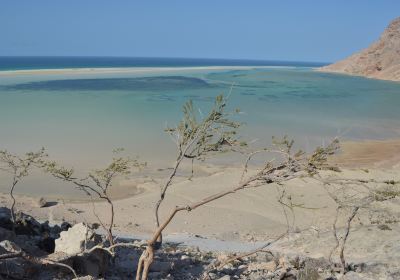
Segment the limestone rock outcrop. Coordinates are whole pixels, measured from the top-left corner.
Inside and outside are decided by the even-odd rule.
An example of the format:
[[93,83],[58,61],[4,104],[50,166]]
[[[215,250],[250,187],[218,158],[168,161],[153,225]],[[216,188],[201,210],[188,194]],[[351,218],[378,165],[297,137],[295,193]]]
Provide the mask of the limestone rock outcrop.
[[379,40],[375,42],[370,46],[368,48],[356,53],[345,59],[330,65],[319,68],[318,71],[340,73],[363,76],[371,78],[396,81],[400,81],[400,16],[392,21],[382,34]]

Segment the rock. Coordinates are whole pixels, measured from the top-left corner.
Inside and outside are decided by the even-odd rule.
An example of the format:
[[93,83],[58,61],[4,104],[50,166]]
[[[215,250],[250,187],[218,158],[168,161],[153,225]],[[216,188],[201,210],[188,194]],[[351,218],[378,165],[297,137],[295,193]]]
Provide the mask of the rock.
[[39,248],[48,253],[53,253],[55,249],[55,239],[51,237],[44,237],[38,244]]
[[41,208],[46,207],[48,203],[47,202],[45,198],[41,197],[38,199],[37,198],[36,205],[36,206]]
[[3,277],[6,277],[1,279],[34,279],[34,276],[37,275],[37,272],[39,268],[38,266],[19,258],[15,258],[13,259],[1,260],[0,263],[0,271]]
[[223,275],[224,274],[231,275],[236,275],[234,274],[238,271],[231,265],[225,265],[222,270]]
[[9,208],[5,207],[0,207],[0,220],[5,219],[10,220],[11,218],[11,212]]
[[68,229],[68,231],[62,231],[59,238],[55,240],[55,252],[63,252],[69,255],[76,255],[82,253],[85,249],[89,249],[100,243],[101,239],[99,235],[98,235],[92,230],[88,227],[82,223],[79,223]]
[[229,258],[229,255],[228,255],[224,253],[220,253],[217,257],[218,262],[222,263],[226,262]]
[[22,212],[17,212],[16,217],[15,231],[17,235],[41,235],[42,231],[42,225],[35,219],[31,216]]
[[0,207],[0,227],[11,230],[12,228],[11,215],[11,210],[5,207]]
[[208,272],[208,277],[212,280],[218,279],[216,278],[218,277],[217,274],[210,272],[209,274]]
[[86,275],[90,275],[96,277],[103,275],[107,268],[109,254],[101,250],[97,250],[89,254],[79,255],[87,249],[89,249],[97,245],[101,242],[101,237],[83,223],[79,223],[70,228],[66,231],[62,231],[59,238],[55,240],[55,254],[63,253],[70,257],[72,261],[74,269],[81,274]]
[[[20,258],[15,258],[11,259],[0,260],[0,271],[3,275],[7,275],[12,279],[32,279],[37,272],[38,266],[30,262],[24,260]],[[22,249],[16,244],[8,240],[4,240],[0,242],[0,254],[8,253],[13,252],[19,251]]]
[[74,257],[73,259],[74,269],[81,274],[86,275],[88,275],[96,277],[103,276],[105,273],[107,269],[108,265],[108,255],[103,251],[97,250],[88,255],[80,257]]
[[8,240],[5,240],[0,242],[0,247],[4,249],[5,251],[12,252],[16,252],[21,251],[21,248],[16,244],[15,243]]
[[15,238],[15,236],[14,232],[11,231],[7,229],[0,227],[0,241],[7,240],[13,241]]
[[189,256],[185,255],[182,255],[179,260],[175,261],[173,265],[175,268],[186,267],[191,264],[192,264],[192,260]]
[[127,275],[132,277],[134,274],[137,268],[138,258],[139,260],[140,254],[135,250],[130,250],[126,248],[120,248],[120,249],[114,260],[114,263],[118,270]]
[[154,272],[158,272],[169,273],[172,268],[172,263],[163,261],[155,261],[150,267],[150,271]]
[[61,231],[66,231],[70,228],[72,227],[70,223],[64,221],[64,222],[61,223],[60,227]]
[[[279,280],[297,280],[297,277],[294,271],[287,271],[283,273],[282,273],[279,278]],[[306,278],[308,279],[306,280],[312,280],[310,279]]]
[[41,233],[42,237],[43,235],[47,237],[48,236],[50,236],[51,228],[50,224],[49,226],[49,221],[45,221],[45,222],[41,224]]
[[360,280],[364,278],[362,277],[357,273],[352,271],[351,271],[350,271],[346,273],[342,279],[345,280]]
[[182,255],[180,259],[182,260],[186,260],[191,258],[190,257],[186,255]]
[[149,272],[148,277],[148,279],[162,279],[163,275],[163,273],[159,272]]
[[60,232],[62,231],[60,226],[58,225],[54,225],[54,226],[50,228],[50,237],[53,237],[51,238],[56,239],[60,237]]
[[218,280],[231,280],[231,276],[227,275],[226,275],[222,277],[217,279]]
[[320,71],[329,72],[334,72],[365,76],[367,77],[387,80],[400,81],[400,17],[392,21],[382,34],[379,40],[367,48],[343,60],[327,66],[325,66],[319,69]]
[[275,262],[273,261],[269,261],[271,262],[253,263],[251,263],[249,264],[247,269],[250,271],[256,271],[261,270],[272,271],[272,272],[276,270],[277,266]]

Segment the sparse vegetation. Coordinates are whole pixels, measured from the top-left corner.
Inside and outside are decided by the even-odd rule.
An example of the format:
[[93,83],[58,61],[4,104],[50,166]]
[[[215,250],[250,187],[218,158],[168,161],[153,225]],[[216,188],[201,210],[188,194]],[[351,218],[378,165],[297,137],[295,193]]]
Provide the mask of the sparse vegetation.
[[[130,247],[141,251],[136,271],[136,280],[148,280],[150,268],[161,248],[163,232],[180,212],[190,212],[209,203],[240,192],[262,187],[273,187],[277,189],[277,201],[281,205],[286,219],[287,231],[274,240],[253,251],[228,258],[224,261],[211,262],[202,274],[202,279],[210,279],[209,271],[222,269],[226,265],[236,262],[263,251],[273,243],[290,234],[294,224],[296,208],[307,208],[302,204],[297,204],[284,186],[287,181],[297,178],[315,178],[323,183],[329,195],[337,205],[336,214],[332,226],[335,245],[330,254],[329,259],[333,265],[337,264],[332,258],[337,255],[339,259],[340,273],[345,274],[348,270],[345,251],[354,221],[361,211],[371,212],[374,204],[400,197],[399,181],[391,180],[379,181],[373,180],[344,179],[340,177],[331,177],[327,178],[319,176],[321,170],[340,171],[337,167],[330,164],[328,158],[339,149],[339,141],[335,139],[325,147],[320,147],[310,154],[294,148],[294,141],[285,136],[281,139],[273,138],[271,147],[254,150],[237,135],[241,124],[234,119],[239,110],[227,111],[227,99],[221,95],[216,97],[213,106],[205,116],[189,101],[183,107],[183,117],[177,126],[166,130],[176,144],[177,152],[176,159],[171,172],[160,189],[160,196],[154,206],[155,230],[143,248],[133,243],[117,243],[113,232],[115,216],[114,203],[110,195],[110,190],[117,177],[129,175],[133,169],[145,166],[137,160],[121,156],[122,149],[115,150],[114,158],[105,168],[95,170],[80,178],[72,168],[64,167],[53,161],[48,161],[44,149],[34,153],[28,153],[22,158],[5,151],[0,151],[1,169],[13,175],[12,185],[10,189],[12,220],[15,224],[15,198],[13,194],[15,187],[29,172],[34,167],[41,168],[56,178],[70,183],[89,196],[93,206],[94,215],[105,232],[107,241],[86,249],[75,256],[82,257],[89,256],[98,250],[105,252],[108,256],[117,257],[119,247]],[[188,203],[183,203],[173,208],[166,214],[160,215],[161,206],[168,195],[168,191],[184,161],[191,161],[193,174],[193,162],[204,160],[229,151],[238,152],[245,157],[240,178],[235,184],[224,190],[200,197]],[[12,258],[20,258],[37,264],[58,266],[68,270],[76,277],[79,273],[71,266],[58,262],[45,258],[33,258],[21,248],[7,247],[12,245],[3,244],[9,253],[0,256],[0,260]],[[317,267],[309,265],[299,267],[298,279],[318,279],[319,275]],[[94,200],[105,201],[109,207],[109,218],[106,222],[96,214]],[[380,230],[391,231],[387,223],[378,225]],[[281,261],[277,261],[269,267],[276,267]],[[344,227],[340,229],[339,222],[343,222]],[[160,216],[165,217],[162,221]]]
[[[323,180],[328,193],[337,205],[336,214],[332,227],[332,231],[335,241],[335,245],[330,253],[329,259],[334,267],[335,263],[332,259],[332,257],[337,251],[340,261],[340,270],[343,275],[348,271],[348,266],[345,255],[346,244],[351,233],[352,225],[353,221],[360,211],[373,212],[375,203],[380,203],[394,198],[400,195],[400,185],[396,182],[392,180],[388,181],[382,181],[338,178],[329,178]],[[344,229],[340,230],[338,227],[338,221],[341,216],[344,217]]]
[[36,152],[28,152],[23,156],[19,156],[10,152],[6,150],[0,150],[0,170],[4,171],[8,173],[12,176],[12,180],[9,192],[12,201],[11,208],[10,206],[13,227],[16,221],[15,218],[15,207],[16,201],[14,195],[14,191],[16,186],[26,177],[30,174],[31,169],[37,167],[41,167],[44,159],[47,155],[45,152],[44,148],[43,148]]
[[[194,111],[192,103],[190,102],[184,106],[184,114],[183,119],[177,129],[173,129],[168,131],[175,133],[176,137],[179,157],[172,173],[162,191],[160,200],[156,204],[156,213],[157,227],[140,258],[137,271],[136,280],[147,280],[150,267],[154,260],[156,251],[159,247],[163,230],[172,222],[176,214],[182,211],[192,211],[199,207],[211,202],[240,191],[267,185],[277,184],[279,185],[289,180],[300,177],[311,176],[317,174],[320,169],[326,169],[331,167],[327,162],[327,157],[336,151],[338,147],[338,141],[334,140],[331,144],[323,148],[318,148],[311,155],[307,155],[302,151],[293,152],[293,147],[294,141],[290,140],[286,137],[280,140],[274,139],[273,143],[274,145],[272,149],[267,148],[249,152],[244,165],[243,174],[240,181],[230,189],[207,196],[187,205],[176,206],[161,224],[158,217],[158,210],[161,203],[165,198],[166,191],[171,183],[181,162],[186,154],[199,158],[205,156],[208,152],[215,151],[219,151],[227,144],[230,148],[238,141],[230,137],[236,134],[232,128],[235,129],[239,126],[225,117],[224,110],[226,104],[223,96],[218,96],[215,103],[215,107],[210,111],[209,115],[198,123],[193,113]],[[269,154],[278,154],[281,160],[267,160],[265,164],[254,174],[248,174],[248,166],[250,162],[255,155],[260,153]],[[213,138],[217,141],[212,142]]]
[[60,166],[55,162],[46,162],[44,166],[46,171],[56,178],[72,183],[80,190],[90,197],[93,204],[93,198],[101,199],[109,205],[109,221],[107,222],[102,221],[96,213],[95,209],[93,207],[93,211],[98,221],[107,234],[108,240],[111,246],[114,245],[113,232],[115,214],[113,201],[109,193],[111,187],[117,177],[130,174],[133,167],[139,168],[144,165],[135,159],[119,156],[118,154],[124,150],[118,149],[113,152],[117,156],[112,159],[110,164],[103,169],[98,169],[91,172],[85,178],[77,178],[73,169],[70,169]]

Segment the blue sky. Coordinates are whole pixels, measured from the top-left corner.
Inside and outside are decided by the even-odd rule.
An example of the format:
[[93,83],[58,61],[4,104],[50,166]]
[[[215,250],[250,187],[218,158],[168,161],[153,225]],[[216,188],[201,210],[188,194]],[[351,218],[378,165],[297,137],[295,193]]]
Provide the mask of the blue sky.
[[257,59],[330,62],[344,57],[368,45],[375,40],[391,20],[400,15],[400,0],[332,0],[328,1],[314,0],[282,0],[278,1],[260,0],[239,1],[231,0],[131,1],[117,0],[113,1],[99,0],[34,0],[0,0],[0,55],[109,56],[179,57]]

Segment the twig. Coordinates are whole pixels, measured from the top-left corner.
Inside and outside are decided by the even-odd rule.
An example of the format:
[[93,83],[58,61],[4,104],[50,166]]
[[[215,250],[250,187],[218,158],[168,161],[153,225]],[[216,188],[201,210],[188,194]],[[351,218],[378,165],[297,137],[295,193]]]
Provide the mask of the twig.
[[219,269],[226,265],[227,264],[232,262],[236,260],[242,259],[262,251],[266,248],[275,243],[287,235],[287,233],[283,233],[285,234],[282,234],[272,241],[271,241],[256,249],[247,253],[246,253],[236,256],[230,258],[226,261],[220,264],[217,269]]
[[10,241],[3,241],[1,242],[0,243],[0,247],[11,253],[5,254],[0,256],[0,259],[5,259],[17,257],[23,258],[23,259],[35,264],[44,265],[52,265],[62,267],[67,269],[73,274],[76,279],[78,276],[74,269],[70,266],[63,263],[58,262],[50,260],[46,258],[41,258],[32,256],[22,250],[19,246],[14,243]]

